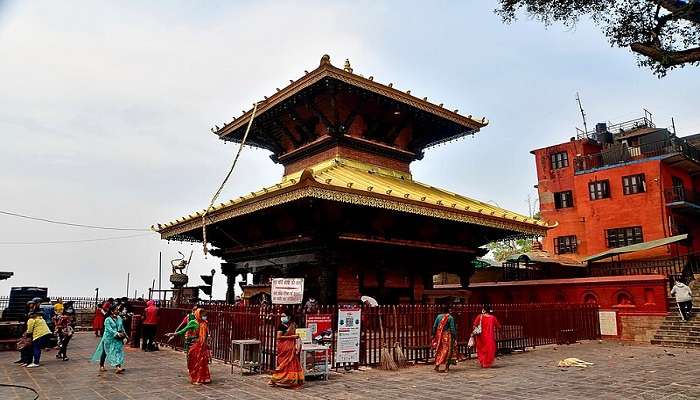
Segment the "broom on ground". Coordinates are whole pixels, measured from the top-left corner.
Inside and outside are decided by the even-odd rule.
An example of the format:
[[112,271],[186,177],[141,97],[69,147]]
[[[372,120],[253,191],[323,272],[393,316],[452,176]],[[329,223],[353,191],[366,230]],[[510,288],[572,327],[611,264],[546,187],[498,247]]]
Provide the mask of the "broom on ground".
[[398,340],[398,322],[396,310],[396,306],[393,306],[394,328],[395,339],[397,340],[394,345],[394,356],[396,364],[400,368],[406,367],[408,363],[407,357],[403,351],[401,345]]
[[379,368],[385,370],[397,370],[398,366],[395,361],[387,344],[386,339],[384,335],[384,331],[382,319],[380,314],[379,316],[380,332],[382,339],[382,344],[380,352],[380,359]]

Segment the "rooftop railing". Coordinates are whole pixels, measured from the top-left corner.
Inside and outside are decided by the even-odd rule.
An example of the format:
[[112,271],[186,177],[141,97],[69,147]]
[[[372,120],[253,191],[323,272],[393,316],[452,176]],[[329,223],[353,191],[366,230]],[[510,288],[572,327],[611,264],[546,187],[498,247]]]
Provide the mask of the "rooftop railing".
[[689,203],[694,204],[700,206],[700,193],[687,189],[683,186],[674,186],[673,188],[666,190],[665,194],[667,203]]
[[[650,117],[643,117],[606,126],[607,131],[615,134],[619,134],[641,128],[654,128],[656,127]],[[577,128],[577,138],[582,139],[587,138],[596,140],[598,133],[596,129],[585,132]]]
[[673,137],[666,140],[644,144],[637,146],[618,145],[610,147],[599,153],[581,156],[577,156],[574,161],[575,171],[578,172],[586,171],[656,157],[674,154],[681,154],[688,158],[700,163],[700,151],[681,138],[677,138]]

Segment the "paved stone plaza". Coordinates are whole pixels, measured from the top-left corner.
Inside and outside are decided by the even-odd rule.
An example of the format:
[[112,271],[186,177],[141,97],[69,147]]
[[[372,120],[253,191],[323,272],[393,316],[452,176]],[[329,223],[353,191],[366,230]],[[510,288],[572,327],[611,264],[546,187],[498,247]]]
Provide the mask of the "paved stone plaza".
[[[474,359],[461,363],[448,374],[435,374],[430,366],[421,365],[395,372],[370,370],[333,374],[329,382],[311,381],[300,391],[268,387],[266,376],[244,376],[230,373],[230,366],[215,362],[212,366],[212,385],[196,387],[188,384],[184,354],[168,350],[152,353],[131,349],[127,352],[126,373],[119,377],[111,371],[99,374],[96,365],[87,362],[97,341],[91,334],[78,334],[69,348],[70,361],[64,363],[55,359],[55,351],[45,352],[41,368],[30,370],[12,364],[18,354],[11,352],[0,353],[0,382],[28,386],[38,389],[42,399],[159,399],[355,399],[534,399],[700,399],[700,350],[671,349],[644,345],[629,346],[614,342],[590,342],[569,346],[541,348],[498,358],[494,368],[485,370],[480,368]],[[573,356],[596,364],[586,369],[557,368],[557,360]],[[0,387],[0,399],[32,399],[34,394],[23,389]]]

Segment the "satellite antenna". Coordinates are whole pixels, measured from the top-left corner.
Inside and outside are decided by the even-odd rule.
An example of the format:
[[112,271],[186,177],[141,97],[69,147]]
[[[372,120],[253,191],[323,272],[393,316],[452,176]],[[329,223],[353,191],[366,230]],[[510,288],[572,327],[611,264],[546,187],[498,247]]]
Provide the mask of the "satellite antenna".
[[576,95],[576,99],[579,107],[580,112],[582,116],[583,123],[584,129],[584,134],[587,134],[588,132],[586,120],[586,115],[583,109],[579,94],[577,91]]

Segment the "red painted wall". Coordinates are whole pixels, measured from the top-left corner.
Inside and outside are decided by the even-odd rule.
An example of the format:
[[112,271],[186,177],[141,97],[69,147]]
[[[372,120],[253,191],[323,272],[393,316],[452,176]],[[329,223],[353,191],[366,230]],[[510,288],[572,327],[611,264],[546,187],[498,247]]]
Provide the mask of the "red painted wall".
[[594,302],[599,304],[601,311],[616,311],[617,329],[617,337],[621,339],[648,342],[666,317],[668,310],[666,278],[661,275],[639,275],[633,276],[584,278],[490,283],[470,284],[471,295],[469,302],[474,303],[529,303],[538,302],[571,303]]
[[469,288],[472,292],[471,303],[481,303],[488,302],[493,304],[502,303],[576,303],[595,302],[600,305],[602,310],[615,310],[626,313],[665,315],[668,307],[667,298],[667,279],[661,275],[635,275],[626,276],[539,280],[533,281],[489,282],[471,284]]

